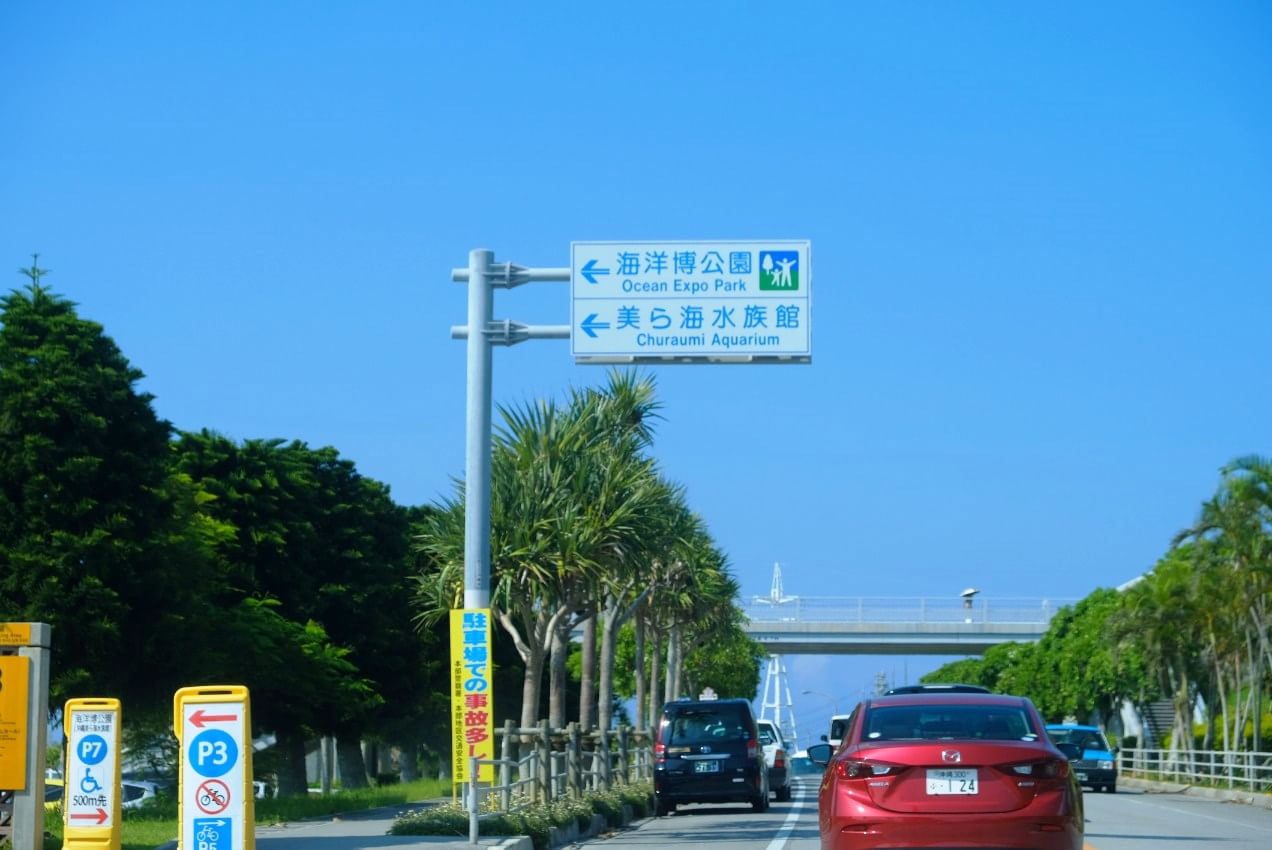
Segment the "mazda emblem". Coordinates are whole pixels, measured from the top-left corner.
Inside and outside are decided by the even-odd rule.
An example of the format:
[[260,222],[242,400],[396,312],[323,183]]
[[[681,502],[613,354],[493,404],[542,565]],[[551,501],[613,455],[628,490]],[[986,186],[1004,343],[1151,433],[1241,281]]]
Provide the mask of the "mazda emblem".
[[947,763],[957,763],[961,762],[961,753],[957,751],[946,750],[941,753],[942,760]]

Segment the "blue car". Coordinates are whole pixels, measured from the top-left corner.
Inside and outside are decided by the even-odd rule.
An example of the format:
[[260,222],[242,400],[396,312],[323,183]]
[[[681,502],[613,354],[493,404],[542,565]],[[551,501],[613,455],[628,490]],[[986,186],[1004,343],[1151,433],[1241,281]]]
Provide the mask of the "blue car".
[[1053,743],[1068,743],[1078,746],[1082,751],[1082,757],[1071,765],[1080,784],[1098,791],[1115,792],[1117,780],[1117,765],[1115,754],[1100,729],[1094,726],[1074,724],[1051,724],[1045,727]]

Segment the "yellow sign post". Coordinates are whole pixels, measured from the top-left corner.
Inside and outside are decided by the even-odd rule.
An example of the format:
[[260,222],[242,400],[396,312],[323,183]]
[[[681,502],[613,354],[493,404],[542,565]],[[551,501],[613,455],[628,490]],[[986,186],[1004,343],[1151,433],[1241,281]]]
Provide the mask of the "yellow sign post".
[[32,623],[0,623],[0,646],[32,646]]
[[[489,609],[458,609],[450,611],[452,691],[452,774],[454,783],[468,783],[470,776],[470,759],[494,759],[491,626]],[[478,781],[493,782],[493,765],[480,765]]]
[[79,698],[66,701],[64,712],[64,725],[66,756],[65,788],[63,796],[64,850],[82,850],[88,848],[119,850],[121,843],[121,776],[120,767],[122,714],[119,700],[110,698]]
[[0,841],[6,841],[15,850],[39,850],[43,843],[44,803],[44,771],[46,755],[51,627],[43,622],[0,623],[0,787],[3,809],[0,813]]
[[184,850],[254,850],[254,799],[249,689],[242,685],[184,687],[174,693],[174,728],[179,744],[179,845]]
[[18,655],[0,655],[0,789],[8,791],[26,790],[27,784],[28,723],[30,692],[30,658]]

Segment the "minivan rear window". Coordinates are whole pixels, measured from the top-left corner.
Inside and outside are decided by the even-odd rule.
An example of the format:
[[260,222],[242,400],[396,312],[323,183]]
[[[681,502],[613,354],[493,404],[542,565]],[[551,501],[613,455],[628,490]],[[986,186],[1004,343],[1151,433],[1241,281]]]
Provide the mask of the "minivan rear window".
[[740,707],[723,705],[708,707],[689,707],[679,708],[669,713],[664,733],[664,744],[691,744],[734,739],[748,739],[752,736],[748,721]]

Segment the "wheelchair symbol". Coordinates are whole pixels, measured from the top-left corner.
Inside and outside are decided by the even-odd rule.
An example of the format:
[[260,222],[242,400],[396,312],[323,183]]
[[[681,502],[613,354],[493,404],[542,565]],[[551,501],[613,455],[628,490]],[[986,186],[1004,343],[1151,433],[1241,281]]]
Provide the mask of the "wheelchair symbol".
[[96,792],[102,790],[102,786],[91,774],[91,768],[86,768],[84,777],[80,782],[80,786],[83,793],[87,794],[91,794]]

